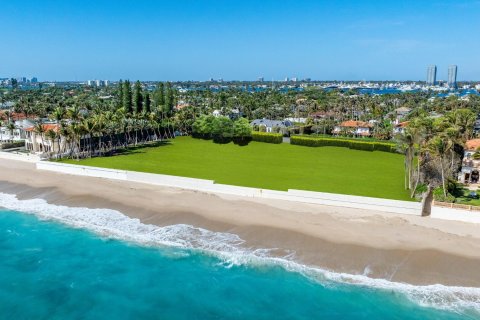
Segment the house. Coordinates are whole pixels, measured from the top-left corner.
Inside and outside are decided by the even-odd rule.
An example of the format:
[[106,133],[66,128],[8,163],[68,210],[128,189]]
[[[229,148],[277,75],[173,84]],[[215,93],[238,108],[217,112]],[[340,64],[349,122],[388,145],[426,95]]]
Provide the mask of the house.
[[475,134],[476,134],[480,133],[480,114],[478,114],[476,120],[474,124],[474,126],[473,130]]
[[5,121],[12,121],[23,120],[28,118],[26,114],[23,113],[19,113],[7,110],[1,110],[0,113],[0,120]]
[[178,102],[175,107],[176,110],[180,110],[184,108],[190,107],[190,104],[183,100],[182,100],[178,101]]
[[313,113],[312,113],[308,116],[310,117],[315,121],[317,121],[321,119],[327,119],[325,118],[334,119],[336,118],[336,116],[335,112],[331,111],[318,111]]
[[267,119],[263,118],[265,119],[256,119],[251,122],[251,126],[265,127],[265,132],[273,132],[286,130],[287,128],[292,126],[293,124],[291,121],[287,120],[282,121],[278,120],[273,120]]
[[27,119],[22,120],[17,120],[13,122],[13,127],[9,126],[9,124],[5,123],[0,127],[0,142],[6,142],[21,141],[26,139],[26,129],[34,126],[34,121]]
[[464,156],[462,162],[462,167],[458,175],[458,181],[462,183],[469,184],[473,183],[475,184],[479,182],[480,160],[480,156],[478,159],[474,159],[478,157],[474,154],[476,154],[480,147],[480,139],[473,139],[467,141],[465,145]]
[[395,110],[396,118],[399,119],[401,119],[407,116],[411,111],[411,109],[406,107],[400,107],[396,109]]
[[345,121],[334,127],[333,134],[335,135],[344,134],[348,134],[356,136],[361,136],[366,137],[371,136],[372,128],[373,128],[373,124],[366,122],[361,121],[349,120],[350,121]]
[[393,133],[394,135],[399,134],[403,134],[408,125],[409,121],[403,121],[405,122],[400,122],[394,125],[393,129]]
[[293,123],[300,123],[305,124],[307,122],[308,118],[300,117],[290,117],[283,120],[288,121],[289,121]]
[[60,126],[54,123],[43,123],[42,126],[44,132],[41,134],[37,133],[34,126],[25,129],[26,133],[25,146],[26,150],[37,153],[52,152],[59,152],[60,148],[65,142],[62,137],[58,137],[53,141],[47,137],[47,132],[51,130],[57,133],[59,132]]

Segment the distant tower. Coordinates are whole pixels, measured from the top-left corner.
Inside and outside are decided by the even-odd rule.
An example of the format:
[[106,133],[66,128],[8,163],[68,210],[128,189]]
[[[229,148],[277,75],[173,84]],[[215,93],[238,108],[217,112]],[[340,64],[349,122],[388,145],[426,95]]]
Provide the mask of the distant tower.
[[447,83],[450,88],[457,88],[457,65],[450,65],[448,69],[448,81]]
[[430,85],[435,85],[436,83],[436,77],[437,69],[436,65],[429,65],[427,69],[427,84]]

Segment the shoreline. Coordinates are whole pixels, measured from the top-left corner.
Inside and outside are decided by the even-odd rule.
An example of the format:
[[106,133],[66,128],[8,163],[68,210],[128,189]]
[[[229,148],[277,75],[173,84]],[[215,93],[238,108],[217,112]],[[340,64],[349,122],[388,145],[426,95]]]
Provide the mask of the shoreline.
[[142,223],[163,226],[178,224],[187,224],[213,231],[233,233],[246,241],[245,246],[254,249],[277,248],[274,255],[281,257],[295,253],[295,262],[341,273],[361,275],[417,285],[443,284],[451,286],[480,287],[480,236],[477,226],[463,222],[446,221],[374,211],[310,204],[302,204],[279,200],[251,199],[235,196],[220,196],[199,192],[91,177],[83,177],[36,170],[34,164],[2,159],[0,163],[0,192],[15,194],[20,199],[42,198],[51,204],[79,207],[114,209],[132,218],[138,218]]

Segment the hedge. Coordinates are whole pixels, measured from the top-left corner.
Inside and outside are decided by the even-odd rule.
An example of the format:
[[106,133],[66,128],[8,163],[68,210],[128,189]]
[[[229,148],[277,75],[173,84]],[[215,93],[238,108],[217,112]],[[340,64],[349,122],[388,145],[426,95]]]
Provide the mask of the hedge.
[[396,147],[394,144],[380,142],[362,141],[351,140],[346,139],[330,138],[304,137],[306,136],[292,136],[290,139],[290,143],[294,145],[299,145],[313,147],[333,146],[336,147],[346,147],[352,149],[368,151],[379,151],[395,153],[397,152]]
[[281,134],[273,133],[253,132],[252,133],[252,139],[253,141],[269,143],[279,144],[283,142],[283,135]]
[[15,141],[13,142],[5,142],[0,144],[0,149],[5,149],[16,148],[25,146],[25,142],[23,141]]

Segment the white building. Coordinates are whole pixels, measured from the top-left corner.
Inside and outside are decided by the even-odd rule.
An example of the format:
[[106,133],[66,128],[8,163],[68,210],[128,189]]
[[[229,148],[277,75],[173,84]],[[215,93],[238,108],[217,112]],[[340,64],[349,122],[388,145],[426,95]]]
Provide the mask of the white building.
[[14,127],[10,127],[7,123],[3,124],[0,128],[0,142],[8,142],[21,141],[26,139],[26,129],[31,127],[34,125],[33,121],[26,119],[21,120],[17,120],[13,122]]
[[479,182],[480,158],[476,159],[478,157],[475,155],[480,147],[480,139],[473,139],[467,141],[465,145],[464,158],[463,158],[461,171],[458,174],[458,181],[465,184],[476,184]]
[[356,136],[361,136],[366,137],[371,136],[371,133],[373,126],[371,123],[360,121],[348,120],[350,121],[345,121],[334,127],[333,134],[337,135],[342,134],[350,134]]
[[394,125],[393,132],[394,135],[398,134],[402,134],[404,133],[406,128],[407,128],[409,122],[407,121],[403,121],[405,122],[400,122]]
[[[64,139],[58,135],[59,129],[59,124],[46,123],[42,125],[44,133],[40,134],[35,131],[34,125],[26,129],[26,135],[25,146],[26,150],[37,153],[52,152],[58,152],[65,143]],[[56,139],[52,140],[47,136],[47,132],[51,130],[58,134]]]

